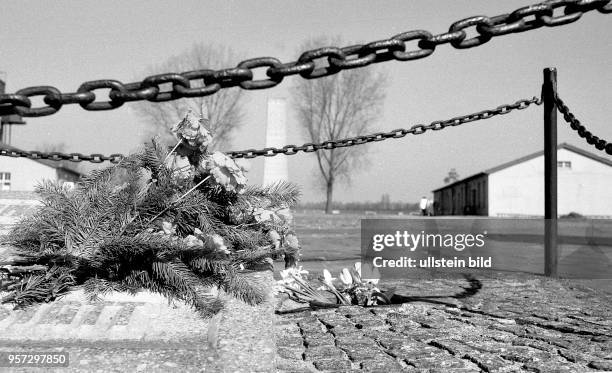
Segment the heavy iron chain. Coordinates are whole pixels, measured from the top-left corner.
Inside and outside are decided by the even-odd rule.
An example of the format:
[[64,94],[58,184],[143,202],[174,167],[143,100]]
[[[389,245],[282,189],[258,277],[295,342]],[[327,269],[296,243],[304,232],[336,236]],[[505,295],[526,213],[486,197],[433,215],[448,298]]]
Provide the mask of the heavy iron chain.
[[[530,99],[523,99],[511,104],[502,105],[493,109],[489,109],[445,120],[433,121],[429,125],[417,124],[407,129],[401,128],[386,132],[379,132],[371,134],[336,140],[330,140],[317,143],[307,143],[300,146],[292,145],[287,145],[281,148],[269,147],[260,150],[252,149],[226,152],[231,158],[253,158],[263,156],[268,157],[275,156],[279,154],[292,155],[302,152],[307,153],[325,149],[325,150],[360,145],[367,143],[381,141],[392,138],[396,139],[401,138],[409,134],[417,135],[422,134],[429,130],[437,131],[445,128],[479,120],[486,119],[499,115],[507,114],[514,110],[522,110],[527,108],[532,104],[541,105],[541,99],[534,97]],[[118,164],[124,156],[120,154],[114,154],[107,156],[100,154],[85,155],[78,153],[65,154],[57,152],[47,153],[35,151],[24,151],[0,149],[0,156],[23,157],[34,159],[46,159],[58,161],[65,160],[75,162],[86,161],[97,163],[108,161]]]
[[568,107],[558,95],[555,95],[554,100],[556,105],[558,109],[563,115],[565,121],[569,123],[571,128],[577,132],[579,136],[585,139],[587,143],[593,146],[599,150],[604,151],[612,156],[612,143],[609,142],[594,135],[589,131],[581,123],[570,110]]
[[91,154],[87,155],[79,153],[44,152],[36,151],[27,151],[11,149],[0,149],[0,156],[19,157],[23,157],[33,159],[45,159],[55,161],[65,161],[78,162],[87,161],[93,163],[101,163],[109,160],[112,163],[119,163],[124,156],[123,154],[113,154],[109,156],[106,156],[102,154]]
[[[529,31],[545,26],[552,27],[568,24],[577,21],[584,13],[595,10],[605,14],[612,13],[612,0],[551,0],[517,9],[512,12],[492,17],[474,16],[457,21],[450,26],[448,32],[435,35],[425,30],[415,30],[401,33],[388,39],[344,47],[326,47],[305,51],[296,61],[284,63],[273,57],[254,58],[242,61],[236,67],[219,70],[204,69],[179,73],[169,73],[150,76],[139,82],[125,84],[116,80],[98,80],[85,82],[73,93],[63,93],[53,86],[35,86],[22,89],[13,94],[0,94],[0,115],[18,114],[24,117],[38,117],[54,114],[67,104],[78,104],[86,110],[110,110],[122,106],[125,102],[145,100],[156,102],[168,101],[186,97],[200,97],[214,94],[222,89],[238,86],[247,90],[266,89],[278,85],[285,77],[297,74],[306,79],[313,79],[335,74],[343,70],[362,67],[372,64],[391,60],[406,61],[424,58],[432,54],[439,45],[450,43],[454,48],[463,49],[479,46],[498,36]],[[110,89],[107,100],[98,100],[95,91],[99,89]],[[268,78],[255,80],[253,70],[263,67]],[[31,97],[42,96],[45,106],[32,107]],[[468,38],[466,30],[474,26],[477,36]],[[408,47],[407,43],[417,41],[416,48]],[[163,90],[162,85],[172,86]]]
[[296,154],[301,151],[306,153],[313,152],[324,149],[328,150],[339,148],[365,144],[365,143],[382,141],[391,138],[396,139],[401,138],[409,134],[417,135],[422,134],[429,130],[437,131],[453,126],[458,126],[466,123],[489,118],[494,116],[507,114],[514,110],[524,110],[532,104],[541,105],[541,99],[534,97],[530,99],[523,99],[511,104],[501,105],[494,109],[490,109],[445,120],[441,120],[432,122],[428,125],[420,124],[415,125],[407,129],[402,128],[393,130],[388,132],[379,132],[371,134],[336,140],[329,140],[318,143],[307,143],[300,146],[292,145],[287,145],[281,148],[270,147],[259,150],[251,149],[240,151],[233,151],[226,153],[233,158],[253,158],[261,156],[271,157],[279,154],[292,155]]

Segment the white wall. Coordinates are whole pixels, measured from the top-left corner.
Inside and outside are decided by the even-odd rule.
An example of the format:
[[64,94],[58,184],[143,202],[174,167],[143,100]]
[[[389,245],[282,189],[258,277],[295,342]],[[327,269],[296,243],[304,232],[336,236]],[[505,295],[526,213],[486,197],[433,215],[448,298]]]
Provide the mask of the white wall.
[[[593,216],[612,216],[612,167],[565,149],[558,149],[557,161],[571,161],[571,169],[558,167],[558,214],[563,215],[572,212]],[[489,216],[518,215],[544,215],[544,157],[540,156],[493,173],[489,175]]]
[[558,161],[568,160],[572,162],[572,169],[559,168],[558,173],[559,193],[559,214],[563,215],[573,211],[585,215],[612,216],[612,167],[580,155],[565,149],[560,149],[558,153]]
[[26,158],[14,158],[6,156],[0,156],[0,172],[11,172],[11,191],[32,191],[37,183],[43,179],[57,180],[57,174],[56,169]]

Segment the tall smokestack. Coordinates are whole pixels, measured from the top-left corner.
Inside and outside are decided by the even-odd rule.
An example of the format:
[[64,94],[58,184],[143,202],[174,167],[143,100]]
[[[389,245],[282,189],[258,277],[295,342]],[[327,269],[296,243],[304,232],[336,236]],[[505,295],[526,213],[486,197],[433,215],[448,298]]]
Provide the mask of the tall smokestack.
[[[268,99],[266,135],[266,147],[281,147],[286,145],[287,138],[286,127],[287,109],[286,100],[283,98]],[[288,168],[287,157],[282,155],[278,155],[274,157],[266,157],[264,163],[263,185],[267,186],[279,181],[288,181]]]

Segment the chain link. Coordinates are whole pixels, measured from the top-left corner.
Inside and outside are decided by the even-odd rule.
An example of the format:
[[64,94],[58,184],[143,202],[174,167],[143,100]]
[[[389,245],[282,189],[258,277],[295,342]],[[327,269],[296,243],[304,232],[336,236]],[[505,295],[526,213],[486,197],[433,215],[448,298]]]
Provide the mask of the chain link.
[[594,135],[589,131],[581,123],[570,110],[568,107],[558,95],[555,95],[554,100],[559,112],[563,114],[565,121],[569,123],[571,128],[572,129],[577,132],[579,136],[585,139],[587,143],[593,146],[599,150],[604,151],[608,154],[612,155],[612,143],[609,142]]
[[387,132],[381,132],[337,140],[330,140],[318,143],[307,143],[300,146],[292,145],[288,145],[281,148],[268,147],[260,150],[250,149],[239,151],[233,151],[226,153],[233,158],[253,158],[261,156],[274,156],[279,154],[292,155],[302,152],[312,152],[324,149],[328,150],[332,149],[359,145],[391,139],[395,139],[404,137],[409,134],[417,135],[422,134],[430,130],[435,131],[442,130],[448,127],[461,125],[466,123],[493,117],[493,116],[506,114],[514,110],[524,110],[532,104],[541,105],[541,99],[534,97],[530,99],[523,99],[511,104],[501,105],[494,109],[490,109],[445,120],[432,122],[428,125],[420,124],[415,125],[407,129],[403,128],[397,129]]
[[[86,110],[110,110],[120,107],[126,102],[144,100],[155,102],[167,101],[187,97],[200,97],[214,94],[222,89],[237,86],[247,90],[267,89],[280,84],[286,76],[299,75],[306,79],[313,79],[335,74],[343,70],[357,68],[391,60],[406,61],[424,58],[432,54],[437,46],[447,43],[458,49],[477,47],[498,36],[523,32],[543,27],[554,27],[577,21],[584,13],[595,10],[605,14],[612,12],[612,0],[550,0],[545,2],[520,8],[510,13],[492,17],[476,16],[460,20],[451,25],[448,32],[435,35],[425,30],[408,31],[384,40],[341,48],[328,47],[305,51],[295,62],[283,63],[272,57],[264,57],[249,59],[241,62],[235,67],[216,71],[207,69],[150,76],[139,82],[125,84],[115,80],[100,80],[84,82],[75,93],[62,93],[57,88],[48,86],[37,86],[22,89],[12,94],[0,94],[0,115],[18,114],[24,117],[38,117],[54,114],[67,104],[78,104]],[[253,80],[253,69],[264,69],[268,79]],[[100,89],[110,89],[107,100],[100,100],[94,91]],[[42,96],[45,106],[33,107],[31,97]],[[466,29],[473,27],[478,35],[468,39]],[[164,92],[160,85],[165,83],[173,86]],[[191,85],[195,81],[203,81],[203,85]],[[408,47],[411,42],[417,46]],[[321,66],[315,61],[323,61]]]
[[[294,145],[287,145],[281,148],[269,147],[261,149],[251,149],[225,152],[234,159],[243,158],[248,159],[262,156],[271,157],[279,154],[292,155],[302,152],[307,153],[325,149],[326,150],[359,145],[391,139],[402,138],[409,134],[417,135],[425,133],[429,130],[436,131],[442,130],[448,127],[455,126],[479,120],[488,119],[494,116],[507,114],[514,110],[522,110],[527,108],[532,104],[541,105],[541,99],[534,97],[530,99],[523,99],[511,104],[506,104],[490,109],[445,120],[431,122],[429,125],[419,124],[413,126],[408,129],[401,128],[386,132],[380,132],[337,140],[329,140],[318,143],[307,143],[300,146]],[[67,154],[58,152],[48,153],[43,152],[0,149],[0,156],[23,157],[34,159],[45,159],[57,161],[67,160],[74,162],[86,161],[97,163],[108,161],[112,163],[119,163],[124,156],[120,154],[114,154],[107,156],[100,154],[85,155],[78,153],[71,153]]]
[[121,154],[113,154],[109,156],[106,156],[102,154],[93,154],[87,155],[79,153],[44,152],[36,151],[27,151],[12,149],[0,149],[0,156],[19,157],[23,157],[33,159],[42,159],[56,161],[67,161],[76,162],[87,161],[93,163],[101,163],[109,160],[112,163],[119,163],[124,156]]

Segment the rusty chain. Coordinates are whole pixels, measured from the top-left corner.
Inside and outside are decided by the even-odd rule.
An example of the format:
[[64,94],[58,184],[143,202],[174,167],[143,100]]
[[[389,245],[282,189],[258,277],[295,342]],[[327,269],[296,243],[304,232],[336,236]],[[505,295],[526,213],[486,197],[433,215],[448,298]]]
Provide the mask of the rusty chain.
[[[74,93],[63,93],[53,86],[36,86],[25,88],[11,94],[0,94],[0,115],[18,114],[24,117],[40,117],[54,114],[67,104],[78,104],[86,110],[110,110],[122,106],[125,102],[145,100],[156,102],[168,101],[186,97],[200,97],[214,94],[222,89],[239,86],[243,89],[250,90],[271,88],[281,83],[285,77],[297,74],[306,79],[313,79],[335,74],[343,70],[357,68],[390,60],[406,61],[424,58],[432,54],[438,45],[449,44],[458,49],[472,48],[483,44],[498,36],[529,31],[545,26],[552,27],[568,24],[577,21],[584,13],[595,10],[605,14],[612,12],[612,0],[551,0],[519,8],[510,13],[490,17],[484,16],[474,16],[457,21],[450,26],[448,32],[435,35],[425,30],[415,30],[401,33],[388,39],[344,47],[326,47],[305,51],[296,61],[284,63],[273,57],[252,58],[241,62],[235,67],[218,70],[203,69],[179,73],[169,73],[150,76],[139,82],[125,84],[116,80],[99,80],[84,82]],[[107,100],[98,100],[95,91],[101,89],[110,89]],[[266,79],[253,80],[254,70],[265,68]],[[33,107],[31,97],[42,96],[45,106]],[[478,36],[467,38],[466,29],[474,28]],[[408,42],[417,42],[416,47],[408,47]],[[170,89],[162,89],[162,85],[171,85]]]
[[[409,134],[417,135],[422,134],[429,130],[437,131],[445,128],[479,120],[486,119],[499,115],[507,114],[514,110],[522,110],[527,108],[532,104],[541,105],[541,99],[534,97],[530,99],[523,99],[511,104],[502,105],[493,109],[489,109],[445,120],[433,121],[429,125],[417,124],[407,129],[401,128],[386,132],[379,132],[371,134],[336,140],[330,140],[317,143],[307,143],[300,146],[292,145],[287,145],[281,148],[269,147],[259,150],[253,149],[225,152],[232,158],[243,158],[248,159],[262,156],[271,157],[279,154],[292,155],[302,152],[308,153],[324,149],[328,150],[338,148],[347,147],[394,138],[401,138]],[[58,161],[64,160],[76,162],[85,161],[96,163],[107,161],[118,164],[124,156],[120,154],[114,154],[107,156],[100,154],[85,155],[78,153],[65,154],[57,152],[47,153],[35,151],[27,151],[0,149],[0,156],[23,157],[34,159],[46,159]]]
[[589,131],[581,123],[570,110],[568,107],[558,95],[555,95],[554,100],[559,112],[563,114],[565,121],[569,123],[571,128],[572,129],[577,132],[579,136],[585,139],[587,143],[593,146],[599,150],[604,151],[612,156],[612,143],[609,142],[594,135]]

